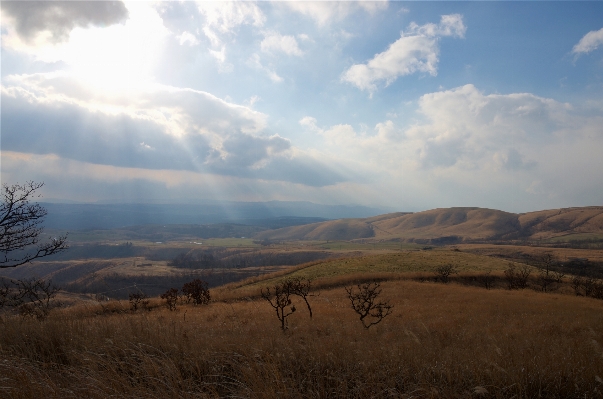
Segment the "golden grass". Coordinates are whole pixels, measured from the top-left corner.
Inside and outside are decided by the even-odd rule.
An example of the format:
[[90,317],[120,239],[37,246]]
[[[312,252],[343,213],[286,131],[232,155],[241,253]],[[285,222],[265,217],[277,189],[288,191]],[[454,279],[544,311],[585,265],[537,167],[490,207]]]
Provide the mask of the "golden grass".
[[603,302],[594,299],[523,291],[484,290],[478,288],[407,281],[382,282],[382,297],[394,305],[393,314],[368,331],[363,328],[350,307],[342,287],[324,291],[311,299],[315,317],[311,320],[303,307],[289,318],[289,330],[283,333],[271,307],[262,300],[243,300],[233,303],[217,302],[205,307],[182,306],[176,313],[162,308],[148,312],[97,315],[99,304],[60,309],[43,322],[7,318],[0,327],[0,398],[206,398],[229,397],[262,398],[379,398],[387,397],[416,398],[456,397],[529,398],[601,397],[603,369]]
[[[275,273],[230,284],[218,290],[221,294],[225,293],[230,298],[241,296],[256,296],[260,287],[272,285],[288,277],[301,277],[313,280],[315,286],[330,286],[344,284],[355,281],[364,281],[368,278],[382,280],[403,278],[408,279],[423,276],[433,276],[433,271],[439,266],[450,264],[454,265],[460,273],[467,274],[481,273],[490,271],[501,272],[508,268],[509,262],[502,259],[446,249],[425,251],[405,251],[394,253],[335,259],[331,259],[309,263]],[[333,279],[340,281],[333,284]]]

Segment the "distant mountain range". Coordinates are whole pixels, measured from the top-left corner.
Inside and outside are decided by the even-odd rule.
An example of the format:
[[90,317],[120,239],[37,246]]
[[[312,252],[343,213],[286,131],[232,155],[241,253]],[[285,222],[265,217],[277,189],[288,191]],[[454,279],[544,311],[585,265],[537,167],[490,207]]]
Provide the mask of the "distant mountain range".
[[201,201],[195,204],[155,204],[151,203],[137,204],[118,203],[110,204],[97,203],[91,204],[50,202],[41,204],[48,212],[44,225],[51,229],[77,230],[94,229],[110,229],[128,226],[155,224],[199,224],[236,223],[261,226],[272,228],[318,221],[345,218],[363,218],[387,212],[383,209],[352,205],[322,205],[309,202],[295,202],[279,201],[257,202],[207,201]]
[[517,214],[492,209],[456,207],[432,210],[414,213],[393,213],[373,217],[335,220],[298,226],[294,226],[260,232],[255,236],[259,239],[280,240],[347,240],[368,238],[379,239],[397,239],[421,242],[421,241],[446,244],[464,241],[487,240],[539,240],[568,235],[579,235],[583,238],[603,238],[603,207],[566,208]]

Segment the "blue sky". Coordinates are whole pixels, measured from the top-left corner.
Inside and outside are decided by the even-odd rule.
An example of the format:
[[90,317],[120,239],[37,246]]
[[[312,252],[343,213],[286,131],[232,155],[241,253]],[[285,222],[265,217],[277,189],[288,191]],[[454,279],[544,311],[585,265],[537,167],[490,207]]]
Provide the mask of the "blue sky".
[[76,201],[118,200],[135,202],[151,200],[188,202],[205,199],[244,201],[303,200],[327,204],[358,204],[403,211],[455,206],[477,206],[520,212],[558,207],[603,205],[603,2],[192,2],[103,2],[2,2],[2,148],[2,182],[46,181],[44,197]]

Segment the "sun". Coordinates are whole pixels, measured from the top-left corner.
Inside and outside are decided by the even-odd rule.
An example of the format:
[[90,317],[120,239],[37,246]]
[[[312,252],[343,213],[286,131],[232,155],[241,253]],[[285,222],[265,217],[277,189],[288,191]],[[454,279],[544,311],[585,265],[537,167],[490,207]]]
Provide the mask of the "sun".
[[63,49],[62,58],[68,66],[69,70],[78,78],[93,86],[106,90],[121,90],[145,85],[153,80],[153,71],[159,62],[164,44],[168,31],[163,25],[162,20],[150,3],[144,2],[131,2],[126,3],[129,13],[129,18],[125,24],[101,28],[77,28],[72,31],[68,42]]

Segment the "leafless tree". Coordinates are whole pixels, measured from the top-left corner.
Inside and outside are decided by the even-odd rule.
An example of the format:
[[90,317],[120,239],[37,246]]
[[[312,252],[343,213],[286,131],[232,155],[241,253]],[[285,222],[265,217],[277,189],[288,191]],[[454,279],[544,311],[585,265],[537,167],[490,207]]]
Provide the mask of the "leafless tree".
[[484,286],[484,288],[488,289],[488,290],[492,288],[494,284],[495,278],[495,277],[491,275],[491,270],[477,277],[478,282]]
[[434,272],[439,280],[446,284],[450,281],[450,276],[453,274],[458,274],[458,272],[455,266],[451,264],[448,264],[437,267]]
[[359,316],[363,326],[367,329],[380,322],[387,316],[391,314],[393,306],[386,302],[377,302],[377,298],[381,292],[379,283],[373,282],[374,283],[358,284],[357,289],[353,287],[346,287],[345,289],[351,302],[352,307]]
[[16,267],[36,259],[41,258],[61,252],[68,248],[66,241],[67,235],[53,238],[49,241],[41,242],[40,240],[43,229],[42,224],[47,213],[46,209],[36,203],[31,205],[30,200],[35,197],[39,197],[35,192],[44,185],[30,181],[22,185],[16,184],[11,186],[3,185],[2,190],[3,201],[0,207],[0,268]]
[[529,276],[530,276],[532,271],[531,267],[527,265],[523,265],[517,268],[513,263],[509,263],[508,268],[504,272],[505,280],[507,281],[507,285],[510,290],[515,289],[523,289],[527,288]]
[[53,284],[52,281],[31,277],[33,278],[14,280],[3,279],[0,282],[0,308],[16,309],[23,316],[30,316],[41,320],[45,318],[53,307],[59,305],[55,299],[57,294],[61,289]]
[[269,287],[261,289],[261,295],[275,310],[278,319],[281,323],[281,329],[284,331],[287,327],[287,317],[295,312],[296,308],[291,299],[292,294],[290,285],[283,283],[274,285],[272,289]]
[[557,262],[557,258],[551,253],[546,253],[531,259],[534,265],[539,271],[538,284],[543,292],[548,292],[556,289],[563,279],[565,275],[561,272],[554,270],[554,267]]
[[309,304],[308,297],[310,296],[311,284],[311,279],[303,278],[299,277],[295,277],[289,279],[284,282],[288,287],[288,289],[292,295],[296,295],[303,299],[309,311],[310,319],[313,315],[310,303]]

